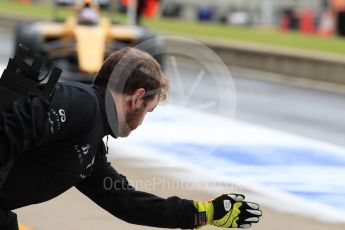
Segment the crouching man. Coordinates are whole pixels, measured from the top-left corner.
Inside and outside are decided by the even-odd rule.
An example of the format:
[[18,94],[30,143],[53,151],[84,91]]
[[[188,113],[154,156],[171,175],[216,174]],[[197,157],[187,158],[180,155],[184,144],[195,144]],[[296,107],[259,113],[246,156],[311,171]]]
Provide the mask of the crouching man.
[[[157,227],[191,229],[200,227],[208,224],[226,228],[246,228],[259,221],[261,213],[257,204],[244,201],[244,196],[239,194],[226,194],[208,202],[201,202],[172,197],[165,199],[151,194],[136,190],[129,185],[125,177],[120,174],[108,163],[106,155],[107,151],[102,139],[109,134],[115,138],[126,137],[143,122],[147,113],[152,112],[159,102],[165,99],[168,87],[168,81],[162,73],[159,64],[147,53],[131,48],[125,48],[114,53],[107,58],[96,77],[93,87],[79,83],[58,83],[52,96],[48,99],[37,96],[15,101],[9,110],[0,112],[0,169],[12,161],[12,165],[0,189],[0,230],[18,230],[17,216],[11,210],[33,204],[44,202],[58,196],[73,186],[111,214],[129,223]],[[110,179],[117,185],[112,189],[106,189],[103,182]]]

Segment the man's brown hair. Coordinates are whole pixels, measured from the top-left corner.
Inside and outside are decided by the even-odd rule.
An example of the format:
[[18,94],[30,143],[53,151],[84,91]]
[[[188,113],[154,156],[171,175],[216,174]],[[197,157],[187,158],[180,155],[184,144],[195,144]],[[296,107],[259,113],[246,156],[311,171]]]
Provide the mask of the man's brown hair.
[[127,47],[113,53],[106,59],[98,73],[95,80],[95,85],[99,85],[108,86],[109,89],[118,93],[129,95],[139,88],[144,88],[146,92],[144,98],[145,101],[153,99],[156,94],[158,94],[161,102],[165,100],[168,88],[168,81],[162,72],[159,63],[149,54],[138,49]]

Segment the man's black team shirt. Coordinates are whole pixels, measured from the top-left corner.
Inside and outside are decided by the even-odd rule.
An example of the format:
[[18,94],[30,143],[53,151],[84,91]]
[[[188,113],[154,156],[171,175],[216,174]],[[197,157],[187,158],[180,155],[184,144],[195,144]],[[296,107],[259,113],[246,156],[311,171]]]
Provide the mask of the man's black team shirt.
[[[116,137],[116,133],[112,133],[106,116],[104,103],[105,99],[105,91],[104,87],[83,85],[82,87],[60,83],[56,87],[54,94],[49,100],[36,97],[30,99],[16,101],[10,110],[0,113],[0,168],[14,160],[13,165],[0,189],[0,210],[5,211],[50,200],[74,186],[101,207],[120,219],[130,223],[159,227],[174,228],[194,228],[195,209],[192,201],[182,199],[175,197],[164,199],[148,193],[137,191],[129,185],[125,177],[120,174],[107,162],[105,146],[102,140],[105,135],[111,135]],[[114,185],[112,189],[104,185],[105,181]]]

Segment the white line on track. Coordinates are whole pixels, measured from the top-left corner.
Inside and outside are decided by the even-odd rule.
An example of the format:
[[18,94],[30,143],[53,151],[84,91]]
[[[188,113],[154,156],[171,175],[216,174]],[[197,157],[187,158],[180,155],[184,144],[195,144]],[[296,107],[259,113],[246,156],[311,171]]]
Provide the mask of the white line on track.
[[1,76],[3,72],[6,67],[5,64],[0,63],[0,79],[1,77]]

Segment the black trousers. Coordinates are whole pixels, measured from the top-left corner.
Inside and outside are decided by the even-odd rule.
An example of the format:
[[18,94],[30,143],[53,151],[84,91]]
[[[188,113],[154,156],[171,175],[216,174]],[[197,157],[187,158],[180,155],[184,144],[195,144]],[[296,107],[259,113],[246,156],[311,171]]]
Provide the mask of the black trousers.
[[0,229],[3,230],[19,230],[17,218],[17,216],[14,212],[10,211],[1,210],[0,208]]
[[[18,230],[18,228],[17,215],[14,213],[10,211],[2,210],[0,207],[0,229],[3,230]],[[4,166],[0,168],[0,189],[2,185],[7,176],[8,173],[12,166],[12,162],[10,162]],[[1,207],[1,203],[0,205]]]

